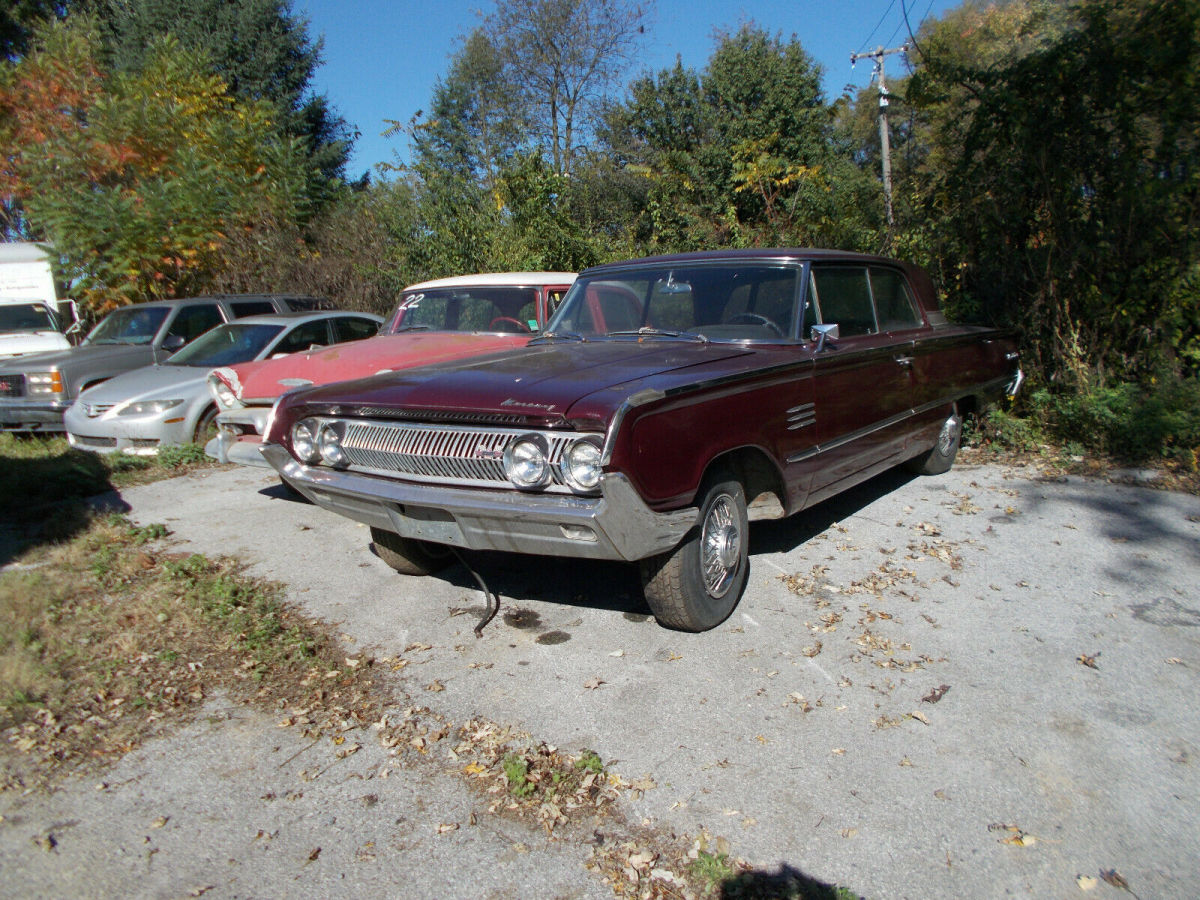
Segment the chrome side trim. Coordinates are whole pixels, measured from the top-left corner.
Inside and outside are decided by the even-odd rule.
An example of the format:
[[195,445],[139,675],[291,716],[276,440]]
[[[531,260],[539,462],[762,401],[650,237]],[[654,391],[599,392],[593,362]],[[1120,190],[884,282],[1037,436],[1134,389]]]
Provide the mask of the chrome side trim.
[[815,407],[815,403],[809,402],[792,408],[787,410],[788,422],[787,430],[797,430],[815,424],[816,420]]

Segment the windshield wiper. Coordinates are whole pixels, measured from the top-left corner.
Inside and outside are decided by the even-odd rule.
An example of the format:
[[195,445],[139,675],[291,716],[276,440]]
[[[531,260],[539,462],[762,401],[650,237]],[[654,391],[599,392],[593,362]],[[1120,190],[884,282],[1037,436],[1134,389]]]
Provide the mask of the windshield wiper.
[[629,330],[608,332],[606,336],[646,336],[678,338],[696,342],[708,343],[708,339],[703,334],[675,331],[643,326],[635,331]]
[[431,330],[432,326],[427,324],[414,324],[412,325],[403,325],[394,332],[392,333],[399,333],[417,330]]
[[575,332],[545,332],[533,338],[529,341],[529,346],[542,341],[565,340],[581,342],[586,342],[587,338],[580,334]]

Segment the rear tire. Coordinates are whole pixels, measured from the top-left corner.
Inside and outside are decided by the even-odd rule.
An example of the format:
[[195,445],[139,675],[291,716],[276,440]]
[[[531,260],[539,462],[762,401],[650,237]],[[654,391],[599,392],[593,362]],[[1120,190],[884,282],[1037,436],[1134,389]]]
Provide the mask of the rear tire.
[[722,623],[735,608],[745,587],[748,570],[748,519],[744,490],[738,481],[723,475],[703,492],[699,522],[675,549],[641,561],[640,568],[645,598],[657,621],[664,626],[690,632],[706,631]]
[[921,455],[909,461],[907,467],[916,474],[927,475],[937,475],[945,473],[951,469],[961,442],[963,420],[958,411],[957,405],[953,405],[949,416],[943,423],[932,448]]
[[449,547],[431,542],[406,538],[392,532],[372,527],[371,532],[372,541],[379,558],[401,574],[422,576],[433,574],[449,566],[454,560],[454,555]]

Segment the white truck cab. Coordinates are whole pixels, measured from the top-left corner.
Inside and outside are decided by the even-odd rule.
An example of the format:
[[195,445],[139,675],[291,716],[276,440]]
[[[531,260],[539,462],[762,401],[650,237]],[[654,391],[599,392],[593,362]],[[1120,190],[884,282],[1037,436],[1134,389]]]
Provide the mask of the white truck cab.
[[67,349],[71,346],[68,335],[79,329],[78,311],[73,300],[59,301],[50,261],[50,252],[43,244],[19,243],[0,243],[0,359],[33,353]]

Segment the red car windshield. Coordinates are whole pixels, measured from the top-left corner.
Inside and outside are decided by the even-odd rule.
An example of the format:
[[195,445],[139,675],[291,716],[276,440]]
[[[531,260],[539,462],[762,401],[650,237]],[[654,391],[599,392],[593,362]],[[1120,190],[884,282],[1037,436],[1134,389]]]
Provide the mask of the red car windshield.
[[537,290],[533,288],[477,286],[458,288],[443,288],[407,293],[389,323],[385,333],[399,333],[416,330],[479,332],[535,333],[539,331],[537,316]]

